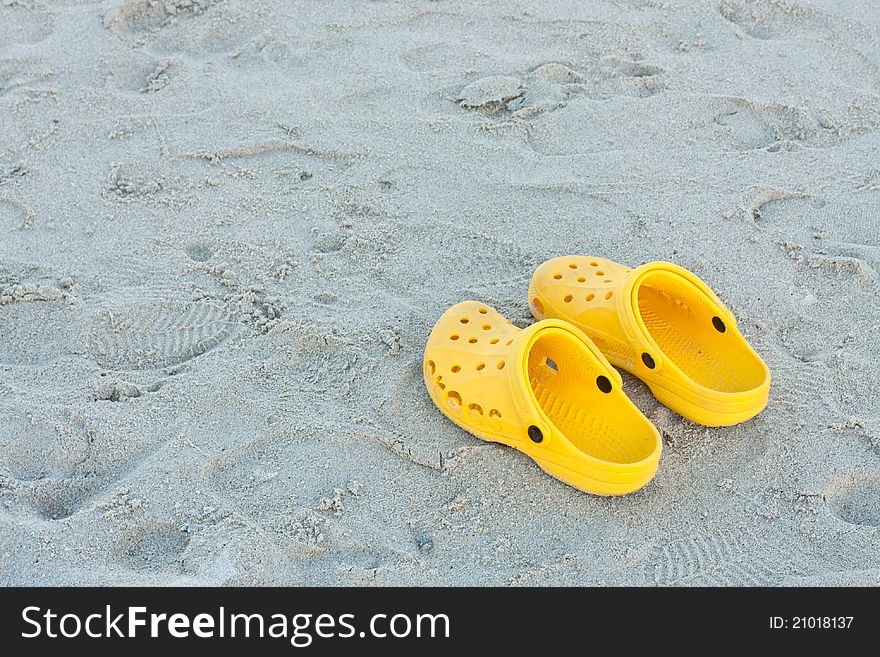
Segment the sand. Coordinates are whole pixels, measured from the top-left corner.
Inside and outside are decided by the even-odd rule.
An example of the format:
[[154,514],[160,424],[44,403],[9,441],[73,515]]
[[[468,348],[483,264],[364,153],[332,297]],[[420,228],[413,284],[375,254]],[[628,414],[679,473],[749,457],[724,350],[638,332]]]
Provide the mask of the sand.
[[[880,584],[880,305],[877,300],[880,253],[880,13],[870,3],[713,0],[708,2],[295,2],[260,0],[1,0],[0,19],[0,583],[9,584],[245,585]],[[526,296],[531,270],[546,258],[569,253],[600,255],[634,266],[655,259],[673,260],[705,278],[732,310],[775,377],[767,410],[739,427],[712,429],[694,425],[657,403],[641,382],[625,374],[625,389],[664,435],[665,450],[655,481],[624,499],[591,497],[548,477],[523,454],[470,437],[435,410],[422,384],[422,348],[434,321],[452,304],[471,297],[489,303],[522,327],[531,322]]]

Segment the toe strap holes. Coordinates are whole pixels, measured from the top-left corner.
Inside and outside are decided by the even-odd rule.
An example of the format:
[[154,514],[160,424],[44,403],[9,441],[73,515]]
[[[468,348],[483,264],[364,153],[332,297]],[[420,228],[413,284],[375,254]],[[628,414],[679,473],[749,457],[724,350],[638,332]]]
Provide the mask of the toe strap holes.
[[479,313],[484,315],[488,313],[488,309],[483,307],[478,310]]
[[482,330],[487,331],[491,330],[492,326],[489,324],[485,324],[482,326]]
[[555,273],[553,277],[554,280],[561,280],[562,278],[562,274],[558,273]]
[[458,365],[454,365],[451,367],[451,371],[454,373],[458,373],[461,369],[462,368]]
[[610,393],[612,389],[612,385],[610,380],[604,375],[597,376],[596,382],[597,386],[601,392],[606,393]]
[[463,317],[459,320],[461,324],[468,324],[470,320],[466,317]]
[[573,297],[570,293],[563,298],[563,301],[566,303],[572,302]]
[[714,316],[712,319],[712,323],[714,327],[718,332],[723,333],[726,331],[726,325],[720,317]]
[[478,371],[482,371],[486,366],[487,365],[483,362],[480,363],[476,365],[476,370]]

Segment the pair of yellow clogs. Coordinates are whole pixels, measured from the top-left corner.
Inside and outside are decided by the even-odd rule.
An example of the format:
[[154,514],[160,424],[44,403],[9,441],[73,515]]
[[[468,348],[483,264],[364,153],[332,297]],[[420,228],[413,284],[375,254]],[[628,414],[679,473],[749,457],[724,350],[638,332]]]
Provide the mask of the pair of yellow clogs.
[[529,291],[530,309],[538,322],[525,329],[518,329],[488,305],[468,300],[451,307],[437,322],[427,342],[424,358],[425,383],[434,402],[454,422],[482,439],[503,443],[527,453],[547,473],[581,490],[602,495],[621,495],[637,490],[651,480],[657,471],[662,443],[658,430],[625,395],[617,365],[645,381],[659,401],[692,421],[710,426],[733,425],[757,415],[767,404],[771,376],[766,365],[738,331],[734,317],[704,282],[687,270],[668,262],[654,262],[632,269],[606,259],[570,255],[545,262],[534,272]]

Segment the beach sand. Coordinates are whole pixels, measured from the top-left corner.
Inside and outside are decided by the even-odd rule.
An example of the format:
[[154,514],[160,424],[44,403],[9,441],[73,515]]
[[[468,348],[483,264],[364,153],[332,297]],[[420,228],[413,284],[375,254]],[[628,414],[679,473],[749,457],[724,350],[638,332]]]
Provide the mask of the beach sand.
[[[527,585],[880,584],[880,305],[877,300],[880,248],[880,13],[870,3],[781,1],[301,2],[258,0],[0,0],[0,582],[5,584],[216,585]],[[645,489],[620,499],[580,493],[548,476],[522,453],[475,439],[440,414],[423,388],[422,349],[435,320],[462,299],[484,300],[522,327],[531,323],[526,294],[531,273],[544,259],[570,253],[603,256],[632,266],[662,258],[691,269],[716,290],[773,373],[769,407],[739,427],[712,429],[692,424],[659,404],[639,380],[624,374],[625,389],[665,436],[659,473]]]

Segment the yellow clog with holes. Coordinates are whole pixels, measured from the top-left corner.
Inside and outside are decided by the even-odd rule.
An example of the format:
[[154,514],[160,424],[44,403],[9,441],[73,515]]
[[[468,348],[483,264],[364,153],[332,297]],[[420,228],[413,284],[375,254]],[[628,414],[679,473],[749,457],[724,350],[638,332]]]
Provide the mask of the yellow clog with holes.
[[549,319],[520,330],[494,310],[477,301],[465,301],[454,306],[439,319],[427,342],[423,363],[426,387],[438,408],[458,425],[481,439],[503,443],[526,453],[547,473],[581,490],[602,495],[620,495],[637,490],[651,480],[657,470],[661,449],[660,433],[623,393],[621,377],[584,333],[564,321]]
[[581,256],[567,256],[552,259],[539,266],[533,275],[529,293],[530,308],[536,319],[557,318],[570,322],[587,334],[611,362],[644,380],[659,401],[690,420],[709,426],[733,425],[748,420],[763,410],[768,401],[770,374],[766,365],[737,329],[735,318],[706,284],[690,271],[668,262],[654,262],[632,269],[606,259]]

